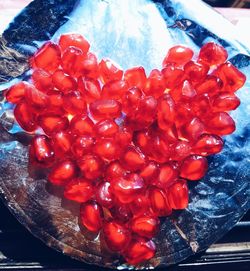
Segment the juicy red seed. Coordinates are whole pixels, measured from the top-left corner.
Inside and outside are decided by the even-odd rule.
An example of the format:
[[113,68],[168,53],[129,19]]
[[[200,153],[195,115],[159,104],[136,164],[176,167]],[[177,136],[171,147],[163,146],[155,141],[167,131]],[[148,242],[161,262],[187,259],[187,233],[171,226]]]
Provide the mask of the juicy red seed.
[[21,127],[23,129],[28,132],[33,132],[37,129],[37,125],[35,121],[35,117],[33,112],[30,110],[30,106],[25,102],[24,101],[20,101],[16,106],[14,110],[14,115],[16,120]]
[[32,81],[36,88],[45,93],[49,92],[48,91],[53,89],[52,77],[51,74],[42,69],[35,69],[32,74]]
[[223,84],[223,83],[220,78],[212,75],[208,75],[203,82],[201,82],[195,86],[195,88],[197,92],[197,94],[202,94],[207,93],[210,95],[217,92],[222,88]]
[[123,75],[123,72],[121,68],[115,63],[112,60],[108,59],[102,59],[100,63],[99,64],[99,72],[101,81],[105,84],[110,81],[117,80],[121,80]]
[[27,103],[33,107],[34,109],[39,111],[47,106],[48,102],[48,96],[34,87],[32,86],[27,86],[25,96]]
[[213,66],[211,65],[216,65],[224,63],[227,59],[228,55],[227,51],[221,46],[220,45],[213,42],[208,42],[210,43],[207,43],[201,47],[199,55],[199,61],[208,65]]
[[235,130],[236,129],[234,120],[232,119],[228,113],[224,112],[213,113],[207,120],[207,124],[206,122],[208,132],[211,133],[219,135],[225,135],[233,133]]
[[191,180],[197,180],[201,179],[205,175],[208,168],[208,163],[206,158],[201,156],[196,155],[192,155],[188,157],[183,161],[183,162],[180,169],[180,176],[186,179]]
[[47,92],[47,99],[48,103],[47,105],[52,111],[55,110],[55,112],[60,109],[62,109],[63,103],[63,93],[59,91],[51,90]]
[[164,76],[165,82],[166,85],[165,85],[167,89],[171,89],[176,87],[181,83],[182,83],[185,78],[185,75],[183,69],[181,69],[172,64],[168,64],[168,65],[164,67],[162,71],[162,75]]
[[85,99],[87,103],[90,103],[95,101],[96,100],[100,99],[101,95],[101,87],[99,81],[91,78],[81,77],[79,77],[78,80],[78,90],[81,92]]
[[91,103],[89,109],[91,114],[94,118],[98,120],[110,118],[116,118],[120,116],[121,114],[121,104],[115,100],[111,100],[98,100]]
[[127,128],[125,127],[121,127],[120,125],[119,130],[115,135],[115,140],[118,145],[123,148],[131,143],[132,139],[132,135],[133,136],[131,131]]
[[129,204],[123,204],[119,202],[116,202],[116,203],[110,210],[112,217],[114,220],[119,221],[123,223],[127,223],[128,222],[132,219],[133,215],[130,208]]
[[80,220],[82,225],[88,230],[95,233],[99,231],[102,227],[103,223],[103,212],[102,208],[99,204],[94,201],[88,201],[88,202],[81,204],[80,211]]
[[161,134],[157,133],[151,137],[150,142],[151,146],[150,151],[150,156],[152,156],[153,157],[155,161],[160,162],[160,163],[165,162],[169,160],[170,151],[170,147],[169,143]]
[[141,151],[133,146],[128,146],[124,153],[123,154],[121,160],[123,167],[131,171],[134,171],[142,169],[145,165],[146,161],[146,158]]
[[124,112],[130,116],[133,116],[139,105],[139,103],[143,94],[142,95],[142,91],[138,88],[136,87],[132,87],[125,93],[122,99],[122,108],[123,112]]
[[22,101],[25,97],[27,88],[29,87],[29,84],[25,82],[18,82],[18,83],[12,86],[5,92],[5,96],[8,102],[15,104],[16,104]]
[[66,111],[70,114],[74,115],[77,114],[82,114],[86,112],[86,108],[87,109],[85,100],[81,93],[78,91],[74,91],[64,95],[63,100],[64,104],[63,106],[65,110]]
[[70,152],[73,139],[71,135],[66,131],[60,131],[54,134],[53,134],[52,138],[53,146],[55,150],[56,155],[63,155]]
[[106,181],[101,183],[96,187],[95,192],[95,197],[97,202],[102,206],[106,208],[111,208],[114,204],[114,198],[111,192],[110,185],[110,183]]
[[192,112],[202,120],[204,120],[207,116],[208,113],[211,109],[211,102],[209,96],[206,94],[200,94],[202,95],[197,95],[192,101],[190,106],[188,107],[192,108]]
[[104,85],[102,89],[102,93],[101,95],[103,99],[117,99],[117,100],[121,99],[121,98],[128,89],[128,85],[126,81],[122,80],[116,80],[114,81],[110,81]]
[[119,158],[121,153],[121,149],[119,145],[112,139],[104,138],[100,139],[97,139],[94,149],[94,152],[103,159],[105,160],[109,160],[109,161],[118,159]]
[[85,178],[92,180],[96,179],[102,176],[103,174],[103,164],[102,160],[98,157],[94,155],[90,154],[86,154],[79,159],[77,161],[78,166],[80,169]]
[[71,146],[71,151],[75,158],[80,158],[84,155],[91,152],[94,146],[95,141],[93,137],[89,135],[83,135],[76,138]]
[[194,98],[197,94],[195,89],[191,83],[187,80],[184,80],[182,83],[177,86],[177,88],[171,90],[170,93],[169,93],[174,100],[175,102],[179,102],[182,103],[182,101],[189,101],[189,100]]
[[67,184],[64,189],[64,197],[67,199],[81,203],[88,201],[93,195],[94,193],[94,188],[92,184],[87,180],[83,178],[76,178],[67,183]]
[[161,72],[159,70],[155,69],[153,70],[152,70],[149,76],[146,81],[146,85],[145,86],[144,91],[147,95],[151,95],[155,97],[155,98],[159,98],[164,92],[166,88],[166,84],[165,79]]
[[106,243],[109,249],[113,251],[120,251],[126,249],[126,248],[129,244],[131,237],[131,233],[124,223],[122,223],[115,220],[112,221],[108,222],[107,222],[103,225],[103,229],[104,237]]
[[68,75],[62,70],[56,70],[52,76],[52,81],[54,85],[54,87],[61,91],[65,93],[76,90],[77,88],[77,84],[74,78]]
[[176,209],[183,209],[187,208],[188,204],[188,189],[186,180],[185,180],[180,179],[167,189],[167,194],[168,200],[171,208]]
[[182,65],[186,63],[191,60],[194,54],[194,52],[189,48],[181,45],[177,45],[169,49],[169,50],[165,58],[164,58],[162,66],[164,67],[168,65],[167,64],[171,63],[175,63],[179,65]]
[[99,74],[98,69],[98,64],[97,59],[94,53],[88,52],[84,57],[83,61],[79,64],[81,64],[80,72],[86,76],[86,77],[93,78],[97,78]]
[[39,125],[47,135],[51,135],[54,133],[67,129],[69,125],[69,122],[67,118],[62,116],[57,115],[48,113],[49,114],[40,115],[38,118],[38,123]]
[[161,189],[154,187],[150,187],[152,188],[149,188],[148,192],[150,204],[152,211],[154,214],[160,217],[165,216],[167,216],[171,214],[172,210],[168,202],[166,193]]
[[125,71],[124,76],[124,78],[127,82],[130,88],[131,87],[137,87],[141,90],[145,89],[144,88],[145,83],[146,79],[146,75],[145,71],[143,67],[139,66],[140,67],[134,67]]
[[173,162],[167,162],[169,163],[162,164],[160,167],[158,178],[154,182],[157,187],[165,189],[170,186],[177,180],[179,173],[179,169],[177,164]]
[[204,134],[202,135],[201,135],[193,146],[192,148],[192,152],[198,155],[206,156],[221,152],[224,143],[223,142],[222,138],[216,135]]
[[150,183],[156,179],[158,177],[159,173],[159,166],[156,162],[152,161],[149,161],[143,169],[141,170],[140,175],[145,181],[146,183]]
[[138,146],[143,153],[148,154],[150,153],[151,143],[151,138],[148,131],[146,130],[141,130],[135,133],[134,132],[134,136],[133,141],[136,146]]
[[113,161],[115,162],[112,162],[107,166],[106,173],[105,177],[110,181],[115,180],[117,178],[124,176],[126,173],[125,169],[124,169],[118,161]]
[[191,141],[196,140],[200,135],[204,133],[205,129],[205,127],[203,123],[199,118],[195,117],[191,119],[191,120],[184,124],[184,125],[182,128],[182,136]]
[[137,196],[141,193],[144,188],[144,182],[142,178],[137,174],[133,173],[129,174],[129,175],[115,179],[111,182],[111,187],[112,191],[115,196],[119,201],[120,202],[125,204],[134,201]]
[[145,237],[150,239],[152,238],[158,233],[159,227],[160,222],[158,218],[153,216],[143,215],[144,216],[137,217],[132,220],[130,224],[130,225],[132,232],[137,234],[140,236]]
[[72,179],[76,177],[78,172],[77,167],[73,161],[69,159],[64,160],[58,162],[58,163],[54,165],[49,174],[48,177],[49,182],[50,182],[55,185],[63,186]]
[[134,217],[140,216],[145,214],[149,214],[150,212],[150,204],[148,199],[148,195],[147,195],[143,193],[143,194],[138,195],[135,200],[131,203],[130,204],[130,208],[132,212]]
[[94,124],[93,122],[88,116],[84,115],[75,115],[72,120],[71,120],[69,129],[73,135],[81,136],[82,135],[92,135],[93,137],[94,129]]
[[88,41],[81,35],[79,34],[71,33],[69,34],[64,34],[60,36],[59,43],[60,49],[61,47],[62,52],[66,50],[69,46],[73,46],[78,48],[81,49],[82,53],[87,53],[89,49],[90,45]]
[[157,110],[157,100],[152,96],[146,96],[142,98],[141,98],[138,105],[138,110],[136,113],[135,118],[140,121],[145,122],[150,122],[150,123],[154,121],[156,116]]
[[31,63],[33,68],[39,68],[43,69],[48,72],[52,73],[56,70],[57,70],[61,62],[61,54],[59,46],[51,42],[47,42],[37,51],[33,57],[32,56]]
[[105,119],[103,120],[102,120],[97,123],[96,122],[95,128],[97,135],[101,136],[102,137],[111,137],[118,132],[119,128],[117,124],[111,119]]
[[235,110],[240,104],[240,100],[234,93],[226,92],[222,92],[213,97],[212,105],[213,109],[214,112],[218,112]]
[[198,63],[193,61],[189,61],[189,62],[185,64],[184,69],[185,73],[188,78],[189,81],[193,83],[198,83],[204,81],[204,80],[206,77],[209,70],[209,66],[205,65],[207,64]]
[[174,101],[170,95],[166,94],[165,94],[158,100],[157,117],[159,127],[163,130],[168,130],[170,125],[174,122],[175,118],[175,105]]
[[130,264],[135,265],[150,259],[154,257],[156,251],[156,247],[154,242],[145,238],[140,238],[136,237],[133,239],[132,240],[127,248],[122,254],[127,262]]
[[41,166],[46,166],[44,167],[50,166],[54,161],[54,157],[55,159],[54,151],[51,142],[48,137],[47,137],[43,135],[37,135],[39,136],[35,136],[32,141],[30,147],[29,156],[30,154],[30,159],[32,163],[36,163]]

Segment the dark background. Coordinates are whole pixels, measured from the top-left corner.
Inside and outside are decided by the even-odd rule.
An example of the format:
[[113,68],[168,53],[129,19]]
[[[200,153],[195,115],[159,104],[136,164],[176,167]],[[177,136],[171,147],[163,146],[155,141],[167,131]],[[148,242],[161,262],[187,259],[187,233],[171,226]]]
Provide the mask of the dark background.
[[250,8],[250,0],[204,0],[204,2],[205,2],[212,6],[217,7],[229,7],[246,8]]

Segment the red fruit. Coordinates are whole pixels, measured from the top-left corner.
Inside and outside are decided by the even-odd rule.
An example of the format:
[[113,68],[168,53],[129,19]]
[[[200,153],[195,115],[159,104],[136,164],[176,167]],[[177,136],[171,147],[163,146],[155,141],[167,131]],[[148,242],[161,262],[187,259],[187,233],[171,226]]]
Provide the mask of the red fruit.
[[116,118],[120,116],[121,114],[121,104],[115,100],[109,99],[111,100],[98,100],[90,104],[90,105],[89,109],[91,114],[95,119],[99,120],[109,118]]
[[76,178],[67,183],[67,184],[64,189],[64,197],[67,199],[81,203],[88,201],[93,195],[94,191],[94,188],[92,184],[87,180],[83,178]]
[[177,45],[169,49],[169,50],[165,58],[164,58],[162,66],[164,67],[168,65],[170,63],[174,63],[178,65],[183,65],[192,59],[194,52],[189,48],[181,45]]
[[176,87],[181,83],[182,83],[185,78],[185,74],[183,70],[183,69],[177,67],[173,64],[168,64],[168,65],[164,67],[162,71],[162,75],[164,76],[165,81],[165,85],[166,89],[171,89]]
[[134,138],[133,140],[135,145],[139,147],[142,152],[148,155],[150,152],[152,144],[150,135],[148,130],[141,130],[135,133],[134,134]]
[[36,163],[41,166],[45,166],[46,167],[51,165],[54,161],[55,155],[54,156],[54,151],[50,141],[49,138],[43,135],[38,135],[33,138],[33,139],[30,146],[30,151],[29,153],[31,162],[34,163]]
[[61,54],[59,46],[51,42],[46,42],[34,55],[31,60],[32,69],[33,68],[40,68],[50,73],[52,73],[56,70],[57,70],[61,62]]
[[69,180],[74,178],[76,177],[78,172],[77,168],[75,164],[72,160],[68,159],[60,161],[58,163],[54,165],[48,176],[48,181],[55,185],[64,186]]
[[48,102],[48,96],[31,85],[32,86],[27,86],[26,89],[25,96],[27,104],[29,104],[35,110],[39,112],[39,111],[47,106]]
[[146,79],[146,74],[144,68],[141,66],[137,67],[134,67],[125,71],[124,76],[124,78],[127,82],[130,88],[131,87],[136,87],[140,89],[141,90],[145,89],[144,88],[145,83]]
[[95,192],[95,196],[96,200],[101,206],[106,208],[110,208],[113,206],[114,202],[114,198],[111,192],[110,185],[110,183],[106,181],[101,183],[96,187]]
[[42,69],[35,69],[32,74],[32,82],[35,86],[36,88],[45,93],[49,92],[48,91],[53,89],[52,77],[51,74]]
[[182,128],[181,132],[182,137],[183,137],[191,141],[196,140],[200,135],[204,133],[205,129],[205,127],[203,123],[199,118],[195,117],[194,117],[185,124],[184,125]]
[[130,208],[129,204],[123,204],[119,202],[116,202],[116,204],[110,210],[112,217],[114,220],[119,221],[123,223],[126,223],[131,220],[133,215],[130,209]]
[[123,72],[121,68],[115,63],[112,60],[108,59],[102,59],[100,63],[99,64],[99,72],[101,81],[105,84],[110,81],[117,80],[121,80],[123,75]]
[[118,145],[123,148],[124,147],[125,147],[131,143],[132,138],[133,134],[132,133],[129,129],[129,128],[124,127],[120,126],[119,129],[119,130],[115,135],[115,140]]
[[103,164],[102,160],[98,157],[94,155],[90,154],[86,154],[76,161],[81,171],[85,178],[92,180],[96,179],[102,176],[103,174]]
[[130,227],[133,233],[137,234],[140,236],[145,237],[150,239],[154,237],[157,233],[159,229],[159,226],[160,222],[158,218],[153,216],[146,215],[142,215],[144,216],[137,217],[132,220],[130,224]]
[[68,75],[62,70],[56,70],[52,76],[52,81],[54,85],[54,87],[61,91],[65,93],[76,90],[77,88],[77,84],[74,78]]
[[105,175],[108,180],[111,181],[116,179],[117,178],[124,176],[126,173],[125,169],[124,169],[118,161],[113,161],[115,162],[111,162],[108,166],[106,170],[106,175]]
[[169,163],[162,164],[160,167],[158,178],[154,182],[157,187],[164,189],[168,188],[171,185],[177,180],[179,173],[179,169],[177,164],[173,162],[169,162]]
[[213,97],[212,105],[213,109],[214,112],[218,112],[235,110],[240,104],[240,100],[234,93],[226,92],[222,92]]
[[135,200],[131,203],[130,204],[130,208],[132,212],[134,217],[141,216],[145,214],[150,214],[150,205],[148,197],[149,196],[143,193],[139,195],[138,195]]
[[128,89],[128,85],[126,81],[122,80],[112,80],[114,81],[110,81],[103,86],[101,95],[103,99],[117,99],[117,100],[121,99],[121,98]]
[[68,118],[61,116],[55,114],[47,113],[48,114],[40,115],[38,118],[38,123],[39,125],[47,135],[51,135],[54,133],[65,130],[68,128],[69,124]]
[[122,111],[127,114],[127,115],[132,116],[134,115],[139,105],[139,103],[143,94],[142,95],[142,91],[138,88],[136,87],[132,87],[125,93],[122,99]]
[[51,90],[47,92],[47,101],[48,103],[46,109],[45,107],[43,113],[47,113],[49,112],[57,115],[61,115],[65,113],[65,112],[63,109],[63,93],[59,91]]
[[127,227],[123,223],[113,220],[114,221],[106,222],[103,227],[104,238],[107,245],[110,250],[115,251],[121,251],[125,249],[128,245],[131,239],[131,234]]
[[182,82],[175,88],[170,90],[170,92],[169,92],[171,96],[174,100],[175,102],[179,102],[186,101],[188,102],[195,97],[197,93],[196,93],[195,89],[191,83],[187,80],[186,80]]
[[93,137],[94,129],[94,124],[92,120],[87,116],[83,115],[75,115],[71,121],[70,124],[70,130],[73,135],[78,135],[76,136],[85,135],[92,135]]
[[123,154],[121,159],[123,167],[131,171],[134,171],[142,169],[145,165],[146,161],[146,158],[140,150],[135,147],[131,145],[127,147],[127,148]]
[[208,132],[211,133],[219,135],[225,135],[233,133],[235,130],[236,129],[234,120],[232,119],[228,113],[224,112],[218,112],[209,116],[206,123],[207,127],[206,127]]
[[190,61],[184,65],[184,71],[189,81],[194,84],[198,83],[203,82],[206,77],[210,67],[205,64],[199,63],[192,61]]
[[86,103],[84,98],[80,92],[78,91],[74,91],[67,94],[65,94],[63,98],[64,104],[63,106],[66,112],[73,115],[78,114],[82,114],[86,112]]
[[152,161],[149,161],[143,169],[141,170],[140,175],[144,180],[148,184],[155,180],[158,177],[159,173],[159,166],[156,162]]
[[208,163],[206,158],[198,155],[190,155],[189,157],[185,158],[185,159],[182,164],[180,170],[180,176],[183,178],[190,180],[197,180],[201,179],[205,175],[208,168]]
[[155,187],[151,187],[148,191],[149,199],[152,211],[154,214],[155,215],[160,216],[158,217],[166,216],[170,215],[172,211],[171,207],[169,205],[166,194],[163,190]]
[[168,200],[171,208],[174,209],[183,209],[187,208],[188,204],[188,189],[186,180],[185,180],[180,179],[167,189],[167,194]]
[[151,240],[148,241],[146,238],[141,238],[135,237],[130,243],[126,250],[123,253],[123,255],[126,261],[130,264],[135,265],[150,259],[154,257],[156,250],[156,248],[154,242]]
[[22,82],[18,82],[18,83],[10,87],[5,93],[6,100],[11,103],[16,104],[22,101],[25,97],[27,88],[30,87],[29,84],[23,81]]
[[192,101],[190,107],[192,110],[193,114],[194,114],[199,117],[202,121],[206,119],[207,115],[212,111],[211,106],[211,104],[209,96],[206,94],[200,94],[202,95],[198,95],[192,99]]
[[88,153],[92,152],[92,150],[94,146],[95,141],[94,138],[89,135],[83,135],[76,138],[71,146],[71,151],[75,158],[80,158],[84,155]]
[[187,121],[192,119],[195,115],[199,115],[200,113],[201,112],[197,111],[197,114],[195,110],[196,106],[198,111],[199,109],[199,104],[197,103],[192,104],[191,101],[195,100],[196,101],[197,96],[193,97],[195,98],[190,99],[190,101],[183,101],[183,100],[176,103],[176,108],[179,110],[176,110],[175,125],[178,131],[180,128],[180,127],[184,125]]
[[227,59],[228,55],[227,51],[221,46],[220,45],[213,42],[210,42],[203,45],[200,50],[199,57],[198,57],[200,62],[205,63],[205,64],[210,66],[217,65],[224,63]]
[[198,155],[206,156],[221,152],[224,143],[223,142],[222,138],[216,135],[204,134],[202,135],[201,135],[193,146],[192,148],[192,152]]
[[71,135],[68,132],[64,131],[60,131],[56,133],[52,136],[52,138],[53,146],[55,150],[57,156],[65,155],[66,154],[70,152],[73,139]]
[[37,129],[37,125],[35,121],[35,117],[33,112],[31,111],[30,106],[24,101],[20,101],[16,106],[14,110],[14,115],[16,120],[21,127],[23,129],[28,132],[33,132]]
[[152,123],[155,120],[157,111],[157,100],[152,96],[146,96],[142,98],[141,98],[138,105],[138,110],[135,115],[136,122],[137,121],[138,121],[142,123],[146,123],[148,125]]
[[169,160],[170,150],[170,146],[168,141],[159,133],[155,133],[155,134],[151,136],[150,143],[151,146],[150,151],[150,156],[152,156],[154,160],[161,163]]
[[114,179],[111,183],[111,187],[112,191],[117,199],[122,203],[126,204],[131,202],[135,200],[137,196],[141,193],[144,188],[144,182],[142,178],[137,174],[133,173],[130,174],[124,177],[120,177],[116,179]]
[[155,97],[155,98],[159,98],[164,92],[166,88],[166,84],[165,79],[161,72],[159,70],[155,69],[153,69],[149,75],[146,81],[146,85],[145,86],[144,91],[147,95],[151,95]]
[[80,220],[83,226],[92,232],[98,232],[102,228],[103,220],[103,212],[102,208],[99,204],[94,201],[88,201],[88,202],[81,204],[80,211]]
[[170,125],[172,125],[175,119],[175,105],[174,101],[170,95],[166,94],[162,96],[158,101],[157,115],[158,125],[162,130],[168,130]]
[[78,34],[71,33],[69,34],[64,34],[60,36],[59,43],[60,49],[61,47],[62,52],[66,50],[69,46],[73,46],[78,48],[81,49],[82,53],[84,53],[84,54],[88,52],[90,45],[89,43],[82,35]]
[[223,85],[223,83],[220,78],[217,77],[212,75],[207,75],[207,76],[203,82],[201,82],[195,86],[195,91],[196,89],[197,94],[202,94],[206,93],[210,95],[219,92]]
[[99,74],[98,71],[98,64],[97,59],[94,53],[88,52],[84,57],[84,58],[80,64],[81,68],[80,69],[81,74],[87,77],[92,78],[97,78]]
[[103,120],[102,120],[97,123],[96,122],[95,128],[97,135],[101,136],[102,137],[111,137],[117,133],[119,128],[117,124],[111,119],[105,119]]
[[97,139],[94,149],[95,153],[105,160],[115,160],[119,158],[121,153],[121,148],[116,143],[113,139],[103,138],[101,139]]
[[99,81],[91,78],[81,77],[79,77],[78,80],[78,90],[81,92],[84,97],[86,102],[89,103],[90,103],[96,100],[100,99],[101,95],[101,89]]

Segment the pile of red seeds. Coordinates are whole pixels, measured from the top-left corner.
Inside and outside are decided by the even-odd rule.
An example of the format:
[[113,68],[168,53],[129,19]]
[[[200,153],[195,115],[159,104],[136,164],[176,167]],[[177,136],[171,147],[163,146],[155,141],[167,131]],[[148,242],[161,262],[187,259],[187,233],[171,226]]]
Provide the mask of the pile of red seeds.
[[241,102],[234,93],[245,83],[246,77],[227,60],[227,51],[221,46],[211,42],[204,45],[197,56],[192,60],[194,53],[190,48],[178,45],[171,48],[164,59],[162,71],[155,69],[147,76],[143,67],[135,67],[124,71],[109,59],[104,59],[99,62],[94,54],[89,51],[90,44],[79,34],[65,34],[60,37],[58,44],[47,42],[35,53],[31,60],[32,74],[30,82],[20,82],[6,90],[6,98],[8,102],[15,104],[14,113],[17,122],[25,131],[35,134],[30,147],[30,163],[39,168],[43,167],[49,169],[48,181],[55,185],[64,186],[64,198],[80,203],[80,221],[87,230],[97,233],[102,230],[107,249],[120,254],[129,264],[137,264],[153,257],[157,248],[151,238],[156,237],[159,227],[159,217],[169,216],[174,210],[187,208],[188,203],[188,190],[187,181],[196,181],[204,176],[208,167],[206,156],[220,152],[224,146],[221,136],[232,133],[235,129],[235,124],[228,112],[237,108]]

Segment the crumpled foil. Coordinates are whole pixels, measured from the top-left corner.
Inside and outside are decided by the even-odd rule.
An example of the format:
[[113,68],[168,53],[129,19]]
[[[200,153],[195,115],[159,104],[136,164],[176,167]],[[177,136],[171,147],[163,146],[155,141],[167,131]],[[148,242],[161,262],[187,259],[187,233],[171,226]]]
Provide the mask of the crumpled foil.
[[[156,238],[157,252],[153,259],[136,267],[137,269],[175,264],[196,253],[205,249],[229,231],[249,208],[250,190],[249,186],[250,174],[250,102],[249,87],[250,66],[249,47],[238,41],[232,25],[208,6],[197,0],[160,0],[156,1],[144,0],[128,0],[124,1],[114,0],[49,0],[35,0],[16,17],[0,38],[0,90],[19,80],[29,79],[28,57],[48,39],[56,40],[61,33],[74,32],[83,34],[90,42],[92,51],[96,53],[99,59],[109,57],[126,69],[133,66],[143,65],[148,73],[152,68],[159,68],[168,48],[175,44],[184,44],[191,47],[197,52],[204,42],[214,41],[218,42],[228,49],[230,61],[249,77],[245,86],[237,93],[241,100],[241,105],[232,115],[236,122],[238,128],[234,134],[225,137],[225,146],[223,152],[209,158],[209,169],[207,174],[200,182],[190,182],[190,202],[187,209],[174,214],[172,217],[163,219],[160,232]],[[62,191],[48,185],[44,177],[28,167],[28,145],[30,137],[22,131],[13,119],[12,106],[4,101],[3,92],[0,92],[0,192],[2,199],[19,221],[36,236],[53,248],[81,261],[105,267],[121,269],[130,268],[118,255],[109,255],[101,245],[98,236],[83,235],[79,229],[78,218],[79,205],[61,199]]]

